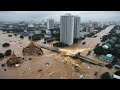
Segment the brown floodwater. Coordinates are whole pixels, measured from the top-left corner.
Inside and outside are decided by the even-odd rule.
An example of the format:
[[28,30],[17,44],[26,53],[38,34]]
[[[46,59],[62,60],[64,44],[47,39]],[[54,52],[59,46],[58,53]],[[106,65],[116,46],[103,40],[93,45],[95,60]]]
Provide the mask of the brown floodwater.
[[[92,79],[99,78],[94,76],[94,72],[99,71],[99,70],[100,68],[99,76],[104,72],[107,71],[112,75],[115,70],[115,69],[110,70],[104,67],[100,69],[101,68],[98,66],[92,65],[88,63],[82,62],[79,59],[79,62],[69,57],[63,56],[61,55],[63,54],[58,54],[54,52],[44,49],[42,49],[44,53],[43,55],[39,56],[23,56],[22,51],[23,47],[26,47],[30,42],[28,39],[28,37],[23,38],[25,39],[20,39],[19,36],[14,36],[12,33],[12,37],[8,37],[8,34],[2,34],[2,32],[0,32],[0,52],[4,53],[7,49],[15,50],[14,51],[17,56],[20,56],[25,58],[25,59],[23,63],[20,67],[14,67],[8,68],[7,66],[3,67],[1,67],[1,64],[5,63],[8,59],[10,57],[6,57],[2,59],[0,59],[0,79],[64,79],[78,79],[80,75],[84,75],[84,78],[88,79]],[[104,35],[105,35],[110,32],[110,30],[115,26],[113,25],[110,26],[98,33],[96,38],[91,38],[87,37],[84,41],[86,41],[86,43],[87,44],[83,45],[80,43],[75,44],[71,46],[61,49],[61,51],[65,52],[68,54],[74,54],[79,51],[82,55],[86,56],[86,54],[88,51],[93,49],[97,44],[98,42],[99,44],[101,40],[99,39]],[[74,64],[77,65],[80,67],[80,71],[79,73],[75,72],[72,65]],[[3,48],[2,45],[5,41],[6,42],[10,43],[10,47]],[[104,62],[100,60],[91,56],[87,56],[90,58],[98,62]],[[34,43],[38,45],[43,44],[42,42],[45,40],[41,40],[34,42]],[[44,45],[51,46],[52,46],[52,43],[48,43]],[[29,60],[29,58],[32,58],[32,60]],[[45,63],[49,63],[49,65],[48,65]],[[7,69],[5,72],[4,69]],[[68,63],[65,63],[66,62]]]
[[[24,58],[24,60],[23,64],[19,67],[10,67],[8,68],[7,66],[3,67],[2,68],[1,64],[3,64],[7,61],[9,57],[4,57],[6,58],[0,59],[0,80],[1,79],[33,79],[48,78],[48,79],[51,78],[62,78],[60,77],[66,78],[62,73],[64,72],[70,74],[67,72],[73,73],[72,66],[69,66],[69,64],[64,64],[58,60],[56,59],[57,55],[57,53],[44,49],[42,49],[44,53],[43,55],[37,56],[25,56],[22,54],[22,50],[24,46],[25,47],[31,42],[28,39],[28,37],[23,38],[25,39],[20,39],[18,34],[18,36],[15,36],[12,34],[11,33],[12,37],[8,37],[8,34],[0,34],[0,52],[3,53],[7,50],[10,49],[15,52],[16,55]],[[7,47],[3,48],[2,46],[3,42],[4,44],[5,42],[10,43],[10,47]],[[42,42],[45,40],[40,40],[35,42],[33,42],[37,45],[43,44]],[[77,77],[78,79],[78,75],[77,74],[73,74],[73,77],[70,78],[76,77],[75,78]],[[51,47],[53,45],[50,43],[44,45],[49,46]],[[52,72],[53,73],[51,77],[51,73],[49,78],[49,76],[50,75],[47,75]],[[41,73],[44,73],[44,78],[43,75],[41,77]],[[59,75],[61,74],[57,74],[58,72],[61,73],[62,76]],[[67,67],[65,70],[62,68]],[[29,60],[29,58],[32,58],[32,60]],[[45,64],[48,63],[49,63],[49,65]],[[61,69],[61,65],[63,66]],[[49,73],[48,71],[47,69],[49,69]],[[56,74],[56,70],[58,71]],[[3,70],[6,69],[6,71]],[[59,63],[61,64],[56,64]],[[59,68],[56,68],[57,67]],[[68,75],[67,76],[68,78]]]
[[[67,55],[68,54],[74,53],[73,54],[77,51],[79,51],[81,54],[82,55],[92,59],[93,60],[99,63],[109,64],[108,63],[108,62],[100,60],[99,59],[99,58],[94,57],[91,55],[87,56],[88,51],[93,50],[98,43],[101,43],[101,39],[99,38],[101,38],[105,35],[106,35],[113,29],[115,25],[110,25],[112,26],[108,26],[107,28],[96,34],[97,37],[96,38],[90,37],[86,37],[86,39],[81,42],[70,46],[63,49],[62,50],[62,51],[66,51]],[[83,74],[85,78],[90,79],[96,79],[100,78],[100,75],[105,72],[107,71],[108,72],[112,75],[113,75],[113,73],[117,70],[113,68],[114,69],[109,69],[105,67],[102,67],[100,70],[100,66],[96,66],[88,63],[82,62],[83,63],[79,64],[80,70],[81,68],[81,73]],[[98,77],[95,76],[94,73],[97,72],[99,71]],[[82,42],[85,42],[86,40],[86,44],[84,45],[82,45]]]

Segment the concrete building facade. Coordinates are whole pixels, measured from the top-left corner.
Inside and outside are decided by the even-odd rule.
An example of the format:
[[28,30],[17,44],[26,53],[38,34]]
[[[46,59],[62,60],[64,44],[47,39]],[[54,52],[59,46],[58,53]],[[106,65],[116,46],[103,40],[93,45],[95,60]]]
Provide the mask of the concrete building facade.
[[61,15],[60,22],[60,42],[70,45],[73,44],[74,30],[74,16],[70,14],[66,14],[62,16]]
[[90,24],[86,26],[86,32],[91,33],[95,32],[94,31],[94,28],[92,24]]
[[54,29],[54,19],[47,19],[47,29]]
[[80,36],[80,17],[78,16],[74,16],[74,38],[79,38]]

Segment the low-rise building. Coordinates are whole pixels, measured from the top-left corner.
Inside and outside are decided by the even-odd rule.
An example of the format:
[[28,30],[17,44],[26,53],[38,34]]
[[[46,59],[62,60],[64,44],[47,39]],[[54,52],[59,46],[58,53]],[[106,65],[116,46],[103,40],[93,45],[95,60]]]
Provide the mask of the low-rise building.
[[120,67],[120,59],[118,59],[116,65],[115,63],[114,67],[119,69]]
[[35,34],[40,34],[41,32],[41,30],[35,30]]
[[120,79],[120,76],[114,74],[113,77],[115,79]]
[[112,54],[108,54],[106,55],[100,55],[99,59],[104,60],[110,62],[112,62],[114,60],[114,56]]
[[107,43],[101,47],[105,48],[103,49],[108,49],[112,47],[111,44]]

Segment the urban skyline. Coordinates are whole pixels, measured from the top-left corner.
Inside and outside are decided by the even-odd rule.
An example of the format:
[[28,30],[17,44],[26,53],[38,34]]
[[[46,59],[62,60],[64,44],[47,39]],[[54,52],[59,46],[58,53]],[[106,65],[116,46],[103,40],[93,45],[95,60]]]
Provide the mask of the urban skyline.
[[[85,11],[83,15],[83,11],[45,11],[30,11],[26,12],[20,11],[12,11],[8,12],[0,12],[0,21],[1,21],[0,26],[0,66],[1,64],[0,73],[0,78],[3,79],[32,79],[120,79],[120,29],[119,12],[106,12],[100,11],[102,12],[92,11],[91,12]],[[15,19],[10,23],[6,21],[8,23],[2,23],[2,20],[7,20],[11,21],[9,20]],[[5,16],[1,17],[1,14],[9,16],[11,12],[10,18]],[[57,18],[54,17],[57,16],[59,19],[59,23],[56,22]],[[82,17],[85,15],[89,16],[88,18]],[[101,21],[107,21],[105,22],[98,22],[101,18]],[[115,19],[116,17],[116,21],[108,21]],[[84,23],[83,20],[89,20]],[[94,21],[97,17],[98,21]],[[12,14],[15,14],[14,18]],[[112,19],[106,20],[108,18]],[[39,16],[43,15],[44,17]],[[19,22],[14,21],[18,20]],[[91,16],[93,16],[93,20]]]
[[56,21],[60,21],[60,16],[66,14],[64,13],[69,13],[73,15],[77,15],[81,17],[82,18],[81,20],[82,22],[91,20],[94,21],[106,22],[109,21],[118,21],[120,20],[116,18],[120,18],[120,14],[119,16],[120,12],[118,11],[0,11],[0,20],[4,22],[10,22],[25,21],[29,21],[34,20],[36,22],[41,22],[43,20],[47,20],[48,18],[52,18]]

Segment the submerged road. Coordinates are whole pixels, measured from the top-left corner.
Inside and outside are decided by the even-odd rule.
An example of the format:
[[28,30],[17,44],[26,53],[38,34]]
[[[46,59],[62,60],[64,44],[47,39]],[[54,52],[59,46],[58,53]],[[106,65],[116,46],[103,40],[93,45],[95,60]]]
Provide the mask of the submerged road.
[[[84,56],[81,56],[79,52],[74,55],[71,55],[71,57],[75,58],[73,57],[79,58],[79,59],[91,64],[98,65],[104,67],[106,65],[102,63],[98,63],[91,59]],[[112,30],[115,26],[116,25],[112,25],[108,27],[104,30],[97,34],[95,34],[99,37],[95,38],[92,39],[96,39],[100,39],[100,35],[101,37],[104,36],[103,32],[106,33],[110,32],[110,30]],[[39,45],[39,47],[49,50],[53,51],[54,52],[60,53],[61,52],[59,48],[51,47],[46,46],[42,45]],[[91,41],[90,44],[88,42],[89,45],[88,46],[92,45],[93,46],[93,44],[91,44]],[[98,42],[93,42],[96,43]],[[99,40],[99,41],[100,41],[101,40]],[[95,45],[96,45],[96,44],[95,43]]]
[[[88,58],[84,56],[81,56],[79,52],[78,53],[73,56],[73,55],[70,56],[74,58],[75,57],[79,58],[79,59],[91,64],[102,66],[106,66],[102,63],[98,63],[94,61],[93,60]],[[54,52],[60,53],[60,52],[59,48],[54,48],[46,46],[40,45],[39,47],[49,50],[53,51]]]
[[71,57],[79,58],[79,59],[89,63],[91,64],[98,65],[104,67],[106,65],[102,63],[98,63],[89,58],[85,57],[86,56],[81,56],[80,53],[78,53],[73,56]]
[[39,47],[49,50],[53,51],[54,52],[60,53],[60,52],[59,48],[50,47],[42,45],[39,45]]

